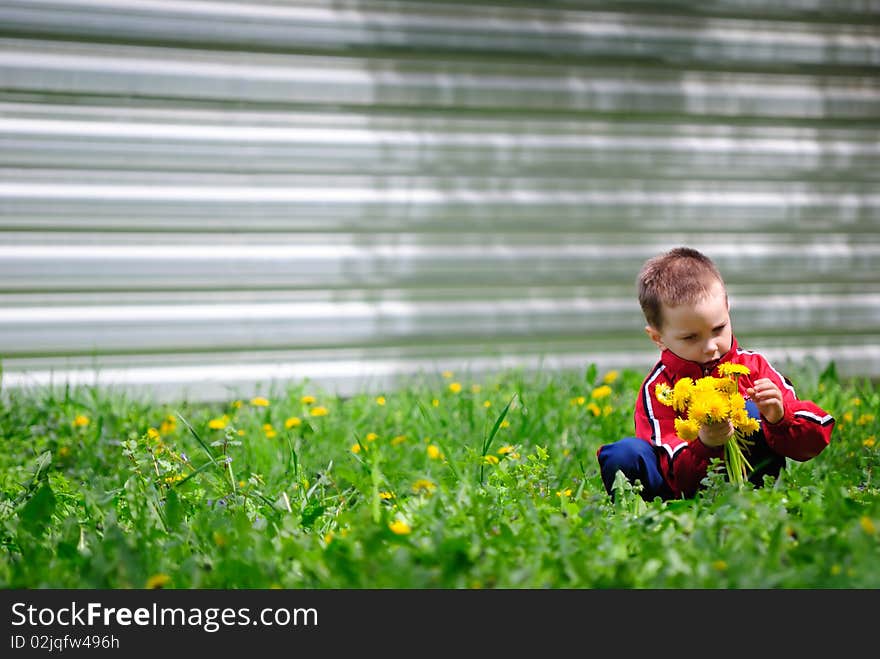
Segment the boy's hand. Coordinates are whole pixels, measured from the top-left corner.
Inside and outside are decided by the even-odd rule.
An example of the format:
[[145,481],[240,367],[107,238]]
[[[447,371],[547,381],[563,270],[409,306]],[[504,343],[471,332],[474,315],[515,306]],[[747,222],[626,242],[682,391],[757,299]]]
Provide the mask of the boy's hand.
[[734,430],[732,423],[728,419],[727,421],[705,424],[700,427],[699,434],[699,438],[702,443],[708,447],[715,447],[722,446],[733,436]]
[[782,393],[780,389],[770,380],[766,378],[755,380],[754,386],[747,389],[746,392],[755,402],[759,410],[766,420],[771,423],[776,423],[781,420],[784,414],[784,407]]

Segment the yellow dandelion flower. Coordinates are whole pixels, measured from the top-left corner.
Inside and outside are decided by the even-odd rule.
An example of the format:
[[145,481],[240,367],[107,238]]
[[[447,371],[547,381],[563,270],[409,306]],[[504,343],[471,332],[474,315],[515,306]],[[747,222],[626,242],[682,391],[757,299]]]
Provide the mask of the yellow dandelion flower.
[[857,420],[857,425],[866,425],[873,422],[875,418],[875,414],[862,414]]
[[386,402],[386,398],[383,396],[377,396],[375,400],[376,404],[380,406],[385,406]]
[[315,406],[310,411],[310,415],[315,417],[319,417],[328,415],[329,411],[326,407],[320,406]]
[[711,563],[713,568],[719,571],[724,571],[728,569],[728,564],[723,560],[716,560]]
[[236,434],[239,436],[243,436],[245,435],[245,431],[242,429],[240,429],[236,431]]
[[329,531],[324,535],[323,540],[326,546],[327,545],[328,545],[333,541],[334,535],[333,531]]
[[440,403],[439,399],[434,398],[433,400],[432,398],[432,406],[436,408],[437,407],[439,407]]
[[705,399],[700,398],[700,399],[691,400],[690,404],[687,410],[687,419],[694,422],[699,425],[702,425],[710,422],[709,415],[709,408]]
[[496,452],[500,455],[505,455],[511,453],[514,449],[514,447],[510,445],[504,445],[499,448]]
[[231,408],[236,409],[236,410],[241,408],[243,404],[241,400],[235,400],[230,403]]
[[383,500],[390,500],[394,498],[394,496],[393,492],[389,491],[382,491],[378,493],[379,498]]
[[163,588],[171,582],[171,577],[166,574],[159,573],[151,576],[146,580],[146,589],[159,589]]
[[161,422],[159,430],[160,434],[165,435],[172,433],[176,428],[176,421],[175,417],[169,415]]
[[58,448],[57,454],[59,458],[64,458],[68,457],[71,453],[71,449],[67,446],[63,446]]
[[372,442],[378,439],[378,434],[374,432],[370,432],[365,436],[365,440],[369,442]]
[[506,428],[510,426],[510,422],[506,419],[502,421],[499,427],[500,428]]
[[286,429],[290,429],[301,426],[302,421],[298,416],[293,416],[286,419],[284,425]]
[[658,383],[655,388],[655,395],[658,401],[667,406],[671,406],[673,403],[673,389],[666,383]]
[[738,386],[735,381],[731,379],[724,378],[720,380],[717,386],[718,390],[728,395],[733,395],[737,394],[738,390]]
[[85,415],[80,414],[76,415],[72,422],[74,427],[84,427],[89,425],[90,421],[89,417]]
[[392,446],[396,446],[408,440],[406,435],[398,435],[394,437],[393,437],[390,442]]
[[611,395],[612,391],[611,387],[607,385],[602,385],[594,389],[591,393],[591,398],[595,400],[599,400],[607,397]]
[[427,446],[427,454],[430,459],[441,459],[442,455],[441,450],[435,444],[431,444]]
[[488,408],[492,405],[491,401],[487,400],[483,402],[483,404],[484,408]]
[[159,432],[156,428],[149,427],[146,434],[149,439],[154,440],[158,440],[162,437]]
[[355,453],[356,454],[360,453],[362,449],[366,452],[367,448],[366,446],[361,447],[363,446],[361,444],[356,442],[357,443],[352,444],[350,448],[351,452]]
[[843,417],[843,421],[848,422],[846,423],[852,422],[854,417],[852,411],[848,411],[844,413]]
[[757,419],[753,418],[744,410],[737,410],[731,414],[731,421],[736,431],[738,431],[744,435],[750,435],[760,429],[760,423]]
[[208,427],[212,429],[224,429],[228,425],[229,421],[229,417],[225,415],[224,416],[212,419],[208,423]]
[[727,398],[717,393],[713,393],[708,396],[708,402],[709,418],[715,421],[720,421],[727,418],[731,410],[731,405]]
[[704,390],[702,391],[696,391],[692,394],[688,410],[688,418],[694,420],[702,424],[716,422],[726,419],[730,411],[730,405],[726,398],[713,390]]
[[875,436],[870,436],[863,441],[863,445],[868,448],[872,448],[875,446],[876,440]]
[[436,488],[435,484],[429,480],[425,479],[418,479],[412,484],[412,489],[415,494],[425,493],[429,494],[433,492]]
[[617,380],[619,376],[619,372],[616,370],[610,370],[604,375],[603,379],[603,383],[607,384],[611,384]]
[[255,397],[250,400],[250,404],[254,406],[261,407],[265,407],[270,405],[270,401],[263,397]]
[[596,403],[590,402],[586,407],[595,417],[601,416],[602,411]]
[[699,435],[700,424],[693,420],[676,418],[674,422],[676,433],[678,437],[686,441],[694,441]]
[[499,462],[499,458],[494,455],[486,455],[484,456],[483,457],[483,462],[487,464],[493,465],[497,465]]
[[572,495],[572,489],[570,488],[566,488],[566,489],[558,491],[556,491],[556,496],[561,498],[562,496],[569,497]]
[[602,414],[605,416],[610,416],[613,412],[613,407],[610,405],[605,405],[602,409]]
[[408,524],[401,520],[396,520],[388,525],[392,532],[397,535],[405,535],[410,534],[412,529]]
[[480,393],[481,389],[481,385],[477,384],[472,384],[471,389],[472,393]]
[[586,402],[586,397],[584,396],[579,396],[571,399],[571,404],[573,405],[577,405],[581,406],[585,404]]
[[860,397],[855,397],[850,400],[851,404],[855,406],[859,406],[863,403]]
[[873,535],[876,533],[876,527],[873,521],[870,517],[866,516],[862,516],[860,519],[860,525],[866,534]]
[[744,365],[730,362],[726,362],[718,365],[718,371],[721,376],[725,377],[730,376],[747,375],[750,373],[750,369]]
[[836,576],[840,574],[842,570],[841,566],[839,564],[835,564],[830,567],[830,572],[832,576]]
[[271,424],[267,423],[262,426],[264,433],[267,438],[274,438],[277,434],[277,433]]
[[735,391],[729,394],[728,400],[730,407],[731,413],[738,411],[745,411],[745,401],[744,397],[740,394]]
[[449,384],[449,390],[453,393],[458,393],[462,390],[462,385],[458,382],[453,382]]
[[695,381],[693,386],[694,394],[705,392],[715,392],[719,387],[722,382],[731,382],[726,378],[722,379],[711,376],[706,376]]
[[452,379],[450,378],[454,377],[454,373],[452,371],[448,370],[444,370],[441,374],[443,378],[448,379]]
[[676,382],[673,388],[673,406],[676,411],[684,411],[687,407],[691,394],[695,386],[693,379],[686,377]]

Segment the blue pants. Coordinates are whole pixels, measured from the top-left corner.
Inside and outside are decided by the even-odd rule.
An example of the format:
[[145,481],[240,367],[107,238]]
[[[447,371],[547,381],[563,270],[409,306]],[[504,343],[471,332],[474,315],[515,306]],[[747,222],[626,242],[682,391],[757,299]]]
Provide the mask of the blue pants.
[[[601,475],[605,488],[609,495],[613,496],[612,488],[617,470],[622,471],[625,477],[632,483],[639,481],[643,487],[641,495],[647,502],[659,497],[665,501],[674,497],[660,470],[657,450],[662,450],[641,439],[628,437],[600,447],[598,454]],[[764,475],[778,476],[785,463],[785,458],[772,451],[767,444],[763,432],[760,430],[748,438],[755,443],[747,450],[746,457],[754,469],[748,480],[758,487],[762,486]],[[746,401],[746,407],[751,417],[760,418],[758,409],[754,401]]]

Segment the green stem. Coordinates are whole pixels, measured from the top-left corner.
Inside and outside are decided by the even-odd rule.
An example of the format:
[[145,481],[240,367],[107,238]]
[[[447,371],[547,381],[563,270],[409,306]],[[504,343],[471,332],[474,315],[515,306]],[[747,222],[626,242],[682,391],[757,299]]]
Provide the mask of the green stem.
[[740,485],[744,484],[752,470],[751,466],[745,457],[742,450],[742,439],[739,433],[736,433],[725,445],[725,464],[728,477],[731,482]]

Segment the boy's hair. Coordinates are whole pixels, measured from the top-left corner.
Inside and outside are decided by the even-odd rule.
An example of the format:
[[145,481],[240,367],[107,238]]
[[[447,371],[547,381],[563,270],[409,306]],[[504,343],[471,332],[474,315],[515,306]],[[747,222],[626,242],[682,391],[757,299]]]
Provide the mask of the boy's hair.
[[724,286],[723,278],[712,260],[697,250],[686,247],[677,247],[654,257],[645,262],[638,276],[638,297],[643,313],[648,324],[658,330],[662,328],[662,304],[672,307],[684,304],[694,304],[707,296],[714,282],[719,282]]

